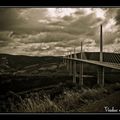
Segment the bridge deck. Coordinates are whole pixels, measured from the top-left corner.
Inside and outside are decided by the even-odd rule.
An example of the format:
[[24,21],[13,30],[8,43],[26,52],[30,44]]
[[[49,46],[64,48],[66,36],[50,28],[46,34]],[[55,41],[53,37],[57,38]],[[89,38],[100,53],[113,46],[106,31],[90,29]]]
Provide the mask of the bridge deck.
[[120,70],[120,62],[119,64],[117,63],[103,62],[92,60],[87,60],[75,58],[71,58],[63,57],[66,59],[78,62],[82,62],[95,65],[101,66],[114,69],[119,70]]

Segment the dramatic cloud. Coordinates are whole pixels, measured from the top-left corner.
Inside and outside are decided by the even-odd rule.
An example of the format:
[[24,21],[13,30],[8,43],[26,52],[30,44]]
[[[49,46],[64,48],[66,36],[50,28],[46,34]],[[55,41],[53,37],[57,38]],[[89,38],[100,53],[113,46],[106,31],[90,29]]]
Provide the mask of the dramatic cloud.
[[20,24],[24,22],[24,18],[22,17],[20,17],[19,12],[22,11],[18,8],[0,8],[0,30],[6,30],[11,29],[16,26],[18,25],[22,25]]
[[104,25],[103,26],[104,51],[116,51],[118,52],[120,50],[118,44],[120,44],[120,9],[118,8],[56,8],[4,8],[0,8],[0,52],[3,53],[15,54],[32,55],[61,55],[65,54],[66,51],[70,51],[76,48],[76,51],[80,52],[80,45],[82,41],[83,43],[83,47],[84,51],[99,51],[100,31],[100,24]]

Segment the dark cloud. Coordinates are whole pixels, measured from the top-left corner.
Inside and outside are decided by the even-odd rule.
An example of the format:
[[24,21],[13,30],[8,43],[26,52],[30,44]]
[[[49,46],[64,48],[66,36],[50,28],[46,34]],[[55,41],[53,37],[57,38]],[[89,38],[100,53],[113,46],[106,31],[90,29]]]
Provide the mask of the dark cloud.
[[66,21],[72,21],[74,18],[71,16],[64,16],[62,19]]
[[39,22],[38,20],[43,19],[47,19],[47,9],[45,8],[38,9],[36,8],[37,9],[33,8],[35,9],[31,8],[0,8],[0,30],[13,30],[15,31],[20,29],[21,31],[21,29],[25,30],[25,27],[27,32],[27,29],[32,28],[34,29],[36,26],[36,30],[38,28],[40,23]]
[[76,38],[78,38],[76,36],[68,34],[69,33],[55,32],[45,32],[41,33],[33,35],[29,35],[25,38],[21,40],[21,43],[26,43],[24,44],[31,43],[44,43],[57,42],[61,41],[62,42],[66,42],[64,41],[70,42],[68,41]]
[[24,22],[24,19],[19,16],[19,13],[20,9],[12,8],[0,8],[0,30],[7,30],[11,29],[16,26],[19,25]]
[[[100,39],[100,26],[101,22],[103,25],[103,29],[105,28],[104,33],[103,31],[104,44],[110,46],[110,45],[116,43],[114,44],[119,43],[119,39],[115,38],[119,38],[119,34],[118,30],[113,32],[113,31],[108,30],[110,29],[109,25],[113,23],[109,20],[113,18],[113,21],[116,21],[116,25],[113,24],[111,27],[113,29],[118,27],[120,23],[120,9],[112,8],[106,8],[98,9],[99,13],[97,18],[96,12],[96,8],[91,9],[88,14],[87,14],[85,10],[81,9],[76,9],[71,14],[68,13],[66,7],[66,16],[61,13],[59,13],[63,16],[58,15],[54,16],[56,15],[51,12],[46,8],[0,8],[0,41],[0,50],[4,52],[8,52],[12,53],[29,55],[33,54],[34,55],[53,54],[51,55],[58,54],[63,54],[65,51],[70,50],[74,47],[80,48],[80,44],[83,40],[85,48],[86,47],[91,47],[91,50],[97,46],[98,47]],[[101,17],[98,16],[102,14],[102,12],[106,14]],[[54,15],[50,15],[50,13],[52,14]],[[13,32],[12,34],[10,33]]]
[[26,19],[27,20],[27,24],[33,26],[38,24],[39,22],[39,20],[49,20],[48,14],[48,10],[45,8],[39,8],[41,9],[35,8],[25,8],[23,11],[23,15]]
[[117,9],[117,14],[115,18],[116,20],[116,24],[119,25],[120,23],[120,8],[118,11]]
[[7,31],[2,31],[4,32],[0,32],[0,47],[3,47],[8,45],[12,40],[12,36],[13,32]]
[[28,24],[24,24],[18,27],[17,28],[16,30],[15,28],[15,32],[23,33],[24,35],[24,33],[31,34],[37,34],[41,32],[57,32],[55,31],[59,32],[63,31],[63,28],[60,26],[55,26],[57,25],[53,26],[55,25],[40,24],[32,25]]
[[94,14],[93,12],[92,14],[85,16],[81,16],[77,19],[73,21],[73,22],[69,24],[70,25],[66,27],[65,30],[67,32],[74,34],[84,34],[85,35],[86,34],[91,35],[95,34],[96,30],[95,26],[94,28],[90,28],[97,23],[98,23],[102,20],[99,18],[97,19]]
[[84,11],[82,10],[78,10],[73,14],[78,15],[83,15],[84,13]]
[[112,34],[111,32],[108,32],[104,33],[104,44],[110,44],[114,43],[114,41],[116,38],[116,33]]

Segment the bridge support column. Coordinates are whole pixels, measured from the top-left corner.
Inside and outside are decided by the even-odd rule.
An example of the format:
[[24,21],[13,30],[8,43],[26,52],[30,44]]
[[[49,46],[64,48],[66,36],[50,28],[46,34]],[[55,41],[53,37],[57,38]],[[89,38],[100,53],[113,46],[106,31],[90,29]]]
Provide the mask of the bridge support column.
[[[73,72],[72,68],[73,69],[72,65],[73,67],[72,62],[72,60],[70,60],[70,75],[72,75],[72,70]],[[70,54],[70,58],[72,58],[72,54]]]
[[[76,83],[76,61],[73,61],[73,83]],[[75,48],[74,51],[74,58],[77,58],[75,51]]]
[[102,88],[104,85],[104,67],[102,66],[98,66],[97,77],[97,84],[101,86]]
[[[79,81],[79,85],[82,86],[83,84],[83,62],[80,62],[80,68]],[[84,58],[83,57],[83,52],[82,54],[83,50],[82,51],[83,47],[83,43],[81,41],[81,53],[80,51],[81,55],[80,53],[80,59]]]
[[76,83],[76,61],[73,61],[73,83]]
[[63,65],[66,65],[66,61],[64,57],[63,58]]
[[79,85],[82,86],[83,86],[83,62],[81,62],[80,64],[80,68],[79,81]]
[[64,59],[64,64],[66,68],[67,66],[67,61],[65,57]]
[[68,71],[70,71],[70,60],[68,60]]
[[[67,59],[67,69],[69,72],[69,59]],[[66,57],[69,58],[69,55]]]

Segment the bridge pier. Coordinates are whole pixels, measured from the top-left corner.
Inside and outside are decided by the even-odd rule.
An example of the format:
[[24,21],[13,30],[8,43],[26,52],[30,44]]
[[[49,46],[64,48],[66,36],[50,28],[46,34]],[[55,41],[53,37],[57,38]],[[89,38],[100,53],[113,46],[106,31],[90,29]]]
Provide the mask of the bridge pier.
[[[72,75],[73,69],[73,63],[71,59],[70,61],[70,75]],[[72,54],[70,54],[70,58],[72,58]]]
[[[73,61],[73,83],[76,83],[76,61]],[[74,58],[77,58],[75,51],[75,47],[74,50]]]
[[63,65],[67,66],[66,65],[66,60],[64,56],[63,58]]
[[69,72],[69,55],[66,57],[68,58],[67,61],[67,69]]
[[101,86],[102,88],[104,85],[104,67],[102,66],[98,66],[97,73],[97,84]]
[[83,86],[83,62],[81,62],[80,64],[80,68],[79,81],[79,85],[82,86]]
[[69,54],[68,57],[68,71],[70,71],[70,58],[69,60],[70,56]]
[[[80,65],[80,69],[79,80],[79,85],[82,86],[83,86],[83,62],[79,62],[81,63],[78,65]],[[81,41],[81,53],[80,51],[81,55],[80,53],[80,59],[82,59],[83,58],[82,47],[83,46]]]

